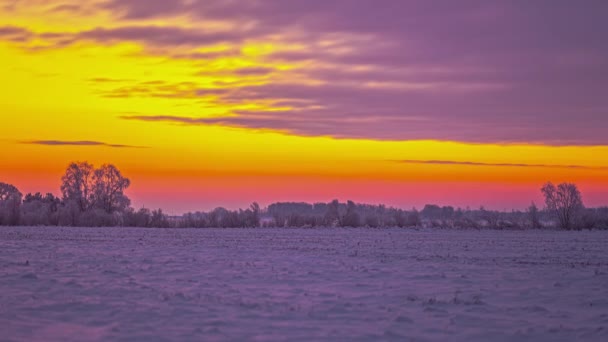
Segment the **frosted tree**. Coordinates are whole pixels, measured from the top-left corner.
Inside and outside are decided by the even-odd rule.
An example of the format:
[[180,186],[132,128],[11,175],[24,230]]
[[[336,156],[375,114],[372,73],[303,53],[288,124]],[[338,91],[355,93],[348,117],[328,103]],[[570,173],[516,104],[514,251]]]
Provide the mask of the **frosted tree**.
[[528,209],[527,213],[529,218],[531,228],[537,229],[542,228],[542,225],[539,218],[539,212],[538,208],[534,202],[532,202],[532,203]]
[[76,163],[71,163],[66,170],[66,171],[62,178],[61,190],[64,202],[74,201],[79,207],[81,211],[86,211],[92,206],[92,202],[94,189],[94,166],[86,162],[78,162]]
[[339,204],[338,200],[333,200],[332,202],[328,203],[327,208],[324,219],[325,223],[325,224],[331,227],[335,226],[336,224],[340,225],[340,221],[341,217],[340,218],[339,208],[340,204]]
[[253,202],[250,206],[249,209],[250,213],[248,219],[247,226],[256,227],[260,226],[260,214],[261,210],[259,205],[257,202]]
[[20,218],[20,210],[22,195],[16,187],[10,184],[0,182],[0,224],[5,225],[18,225]]
[[123,211],[130,205],[130,201],[124,192],[130,185],[130,180],[124,177],[118,169],[113,165],[109,164],[105,164],[98,169],[94,171],[93,180],[93,193],[92,198],[94,206],[104,210],[108,213],[112,213],[118,211]]
[[44,196],[38,192],[34,194],[30,193],[25,195],[21,208],[21,223],[28,226],[37,225],[41,225],[58,224],[58,215],[57,213],[61,203],[61,200],[50,193],[48,193]]
[[16,187],[10,184],[0,182],[0,201],[4,202],[13,198],[17,198],[18,197],[20,199],[22,195]]
[[554,213],[557,217],[561,228],[569,230],[573,228],[573,224],[576,217],[583,207],[582,196],[576,185],[571,183],[564,183],[560,184],[556,187],[553,183],[549,182],[540,189],[544,195],[547,208]]
[[348,202],[347,200],[347,206],[346,213],[343,218],[341,224],[344,227],[359,227],[360,225],[360,217],[357,211],[357,210],[356,206],[354,202],[349,200]]

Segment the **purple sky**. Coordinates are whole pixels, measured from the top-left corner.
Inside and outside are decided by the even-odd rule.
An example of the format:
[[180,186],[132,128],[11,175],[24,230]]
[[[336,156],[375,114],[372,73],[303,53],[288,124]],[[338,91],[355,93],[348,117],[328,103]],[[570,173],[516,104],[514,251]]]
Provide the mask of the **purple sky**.
[[[528,206],[529,195],[508,195],[515,184],[539,196],[538,187],[546,181],[580,183],[585,192],[596,191],[589,203],[603,202],[608,188],[608,38],[608,0],[482,0],[0,0],[0,73],[8,80],[0,92],[0,112],[6,113],[0,176],[13,184],[34,184],[41,176],[24,172],[36,169],[57,174],[72,160],[115,164],[135,180],[134,191],[163,185],[163,191],[133,195],[143,199],[185,196],[195,208],[204,199],[221,205],[220,195],[229,205],[256,200],[329,200],[335,197],[365,201],[399,201],[410,196],[442,199],[452,193],[475,205],[486,202],[481,193],[506,203],[508,197]],[[475,199],[456,185],[473,182],[479,191]],[[392,185],[427,183],[428,187],[410,190]],[[442,182],[453,185],[444,194]],[[351,192],[352,183],[365,191]],[[339,185],[339,178],[354,181]]]
[[[118,0],[108,2],[105,7],[125,19],[145,19],[187,14],[199,20],[237,21],[252,24],[249,29],[209,33],[167,29],[150,30],[144,29],[99,30],[82,33],[79,37],[103,41],[113,39],[146,41],[153,45],[199,44],[222,41],[237,42],[280,34],[313,47],[305,52],[276,54],[268,57],[272,61],[312,60],[306,76],[329,82],[320,86],[293,84],[274,84],[256,87],[231,88],[221,95],[228,101],[251,99],[282,99],[298,108],[289,112],[289,120],[283,112],[241,112],[239,117],[193,121],[188,124],[217,123],[238,126],[283,129],[305,135],[325,135],[397,140],[426,138],[483,142],[536,142],[550,144],[608,144],[608,45],[605,40],[608,29],[608,1],[453,1],[351,0],[175,1]],[[158,120],[184,122],[184,118],[161,115]],[[334,35],[334,45],[321,46],[318,42]],[[339,47],[351,49],[351,53],[336,53]],[[371,82],[378,86],[361,86]],[[255,73],[273,72],[260,69]]]
[[[85,13],[106,11],[113,18],[115,24],[73,32],[33,32],[20,27],[0,27],[0,39],[16,42],[41,39],[58,48],[84,41],[106,44],[127,41],[138,42],[151,52],[173,59],[210,59],[214,55],[194,52],[192,48],[222,43],[235,46],[252,41],[300,44],[308,48],[295,52],[278,51],[265,57],[266,65],[234,71],[236,75],[273,75],[276,71],[272,66],[283,62],[308,61],[305,67],[293,71],[293,82],[286,78],[260,86],[238,86],[204,89],[158,80],[157,84],[145,84],[119,88],[105,95],[112,97],[141,97],[194,98],[214,93],[226,104],[266,100],[292,107],[287,111],[239,111],[232,117],[195,119],[160,112],[157,116],[124,115],[129,120],[166,121],[192,125],[215,124],[240,127],[277,129],[300,135],[364,138],[387,140],[429,139],[508,143],[518,142],[557,145],[606,145],[608,120],[608,1],[592,0],[581,1],[541,0],[486,1],[322,0],[260,0],[240,1],[218,0],[111,0],[77,5],[58,2],[53,11]],[[197,23],[232,23],[231,28],[211,29],[171,24],[172,20],[186,17]],[[21,5],[13,0],[4,9],[10,11]],[[163,27],[153,23],[152,19],[165,21]],[[315,80],[315,85],[295,80]],[[238,48],[225,54],[241,54]],[[208,70],[201,70],[200,76],[204,77]]]

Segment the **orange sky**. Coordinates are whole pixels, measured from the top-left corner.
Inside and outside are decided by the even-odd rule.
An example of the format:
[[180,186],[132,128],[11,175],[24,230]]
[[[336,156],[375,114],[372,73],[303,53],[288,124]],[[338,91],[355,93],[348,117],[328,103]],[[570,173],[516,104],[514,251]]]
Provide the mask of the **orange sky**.
[[[502,209],[523,208],[533,200],[540,203],[539,188],[545,181],[570,181],[580,183],[586,205],[608,205],[608,146],[602,144],[565,143],[513,140],[463,139],[460,143],[450,135],[395,138],[393,133],[383,138],[377,122],[388,122],[381,117],[344,117],[327,121],[302,118],[302,111],[333,107],[332,99],[309,103],[302,110],[299,100],[248,95],[248,87],[290,84],[317,87],[328,85],[309,70],[313,67],[333,68],[327,60],[305,61],[276,61],[268,58],[277,52],[292,53],[308,50],[309,45],[279,34],[224,42],[162,42],[133,38],[131,31],[122,38],[100,38],[100,31],[134,26],[219,32],[239,30],[238,22],[225,19],[203,23],[178,13],[170,18],[157,17],[138,19],[119,17],[112,9],[95,7],[96,2],[54,1],[32,1],[25,4],[0,6],[0,113],[2,136],[0,140],[0,181],[12,183],[23,192],[37,191],[58,193],[60,176],[69,162],[86,160],[95,164],[113,163],[133,182],[129,192],[135,206],[162,207],[172,213],[223,206],[231,208],[242,207],[255,200],[264,205],[274,201],[328,201],[334,198],[409,207],[433,203]],[[332,35],[316,39],[321,46],[333,46]],[[230,121],[258,111],[252,118],[271,121]],[[349,54],[349,47],[336,47],[336,54]],[[343,34],[338,41],[364,39]],[[340,131],[340,122],[348,123],[353,130]],[[369,83],[370,90],[390,86]],[[224,94],[237,90],[237,100]],[[357,133],[369,126],[370,136]],[[80,5],[58,10],[57,5]],[[316,135],[314,125],[324,123]],[[205,55],[194,59],[193,54]]]

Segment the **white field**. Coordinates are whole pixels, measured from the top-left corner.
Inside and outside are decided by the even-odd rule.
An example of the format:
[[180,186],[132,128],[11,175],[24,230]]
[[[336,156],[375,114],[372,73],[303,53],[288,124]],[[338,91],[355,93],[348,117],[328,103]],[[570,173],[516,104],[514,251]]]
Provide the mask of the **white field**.
[[386,229],[151,229],[100,228],[0,228],[0,341],[170,340],[355,341],[363,340],[432,341],[608,341],[608,232],[492,231],[459,231]]

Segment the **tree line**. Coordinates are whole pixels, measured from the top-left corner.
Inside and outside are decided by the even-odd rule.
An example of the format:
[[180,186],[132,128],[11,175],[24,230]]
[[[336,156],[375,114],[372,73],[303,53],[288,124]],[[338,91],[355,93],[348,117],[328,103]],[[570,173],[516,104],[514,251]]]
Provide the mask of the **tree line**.
[[456,208],[449,206],[427,205],[420,211],[415,209],[407,210],[380,205],[358,204],[351,201],[344,203],[334,200],[328,203],[274,203],[263,209],[255,202],[247,209],[232,210],[217,208],[208,212],[199,211],[177,216],[167,216],[161,209],[151,210],[146,208],[134,209],[125,192],[132,183],[113,165],[105,164],[98,168],[86,162],[76,162],[69,165],[61,179],[61,198],[51,194],[29,193],[24,196],[15,186],[0,182],[0,225],[11,225],[36,226],[40,225],[63,226],[103,226],[191,228],[304,227],[428,227],[462,229],[480,228],[503,229],[539,229],[543,228],[572,229],[608,229],[608,208],[584,208],[582,196],[575,184],[567,183],[556,185],[548,182],[540,189],[545,199],[545,207],[540,209],[534,203],[525,211],[500,212],[484,209]]

